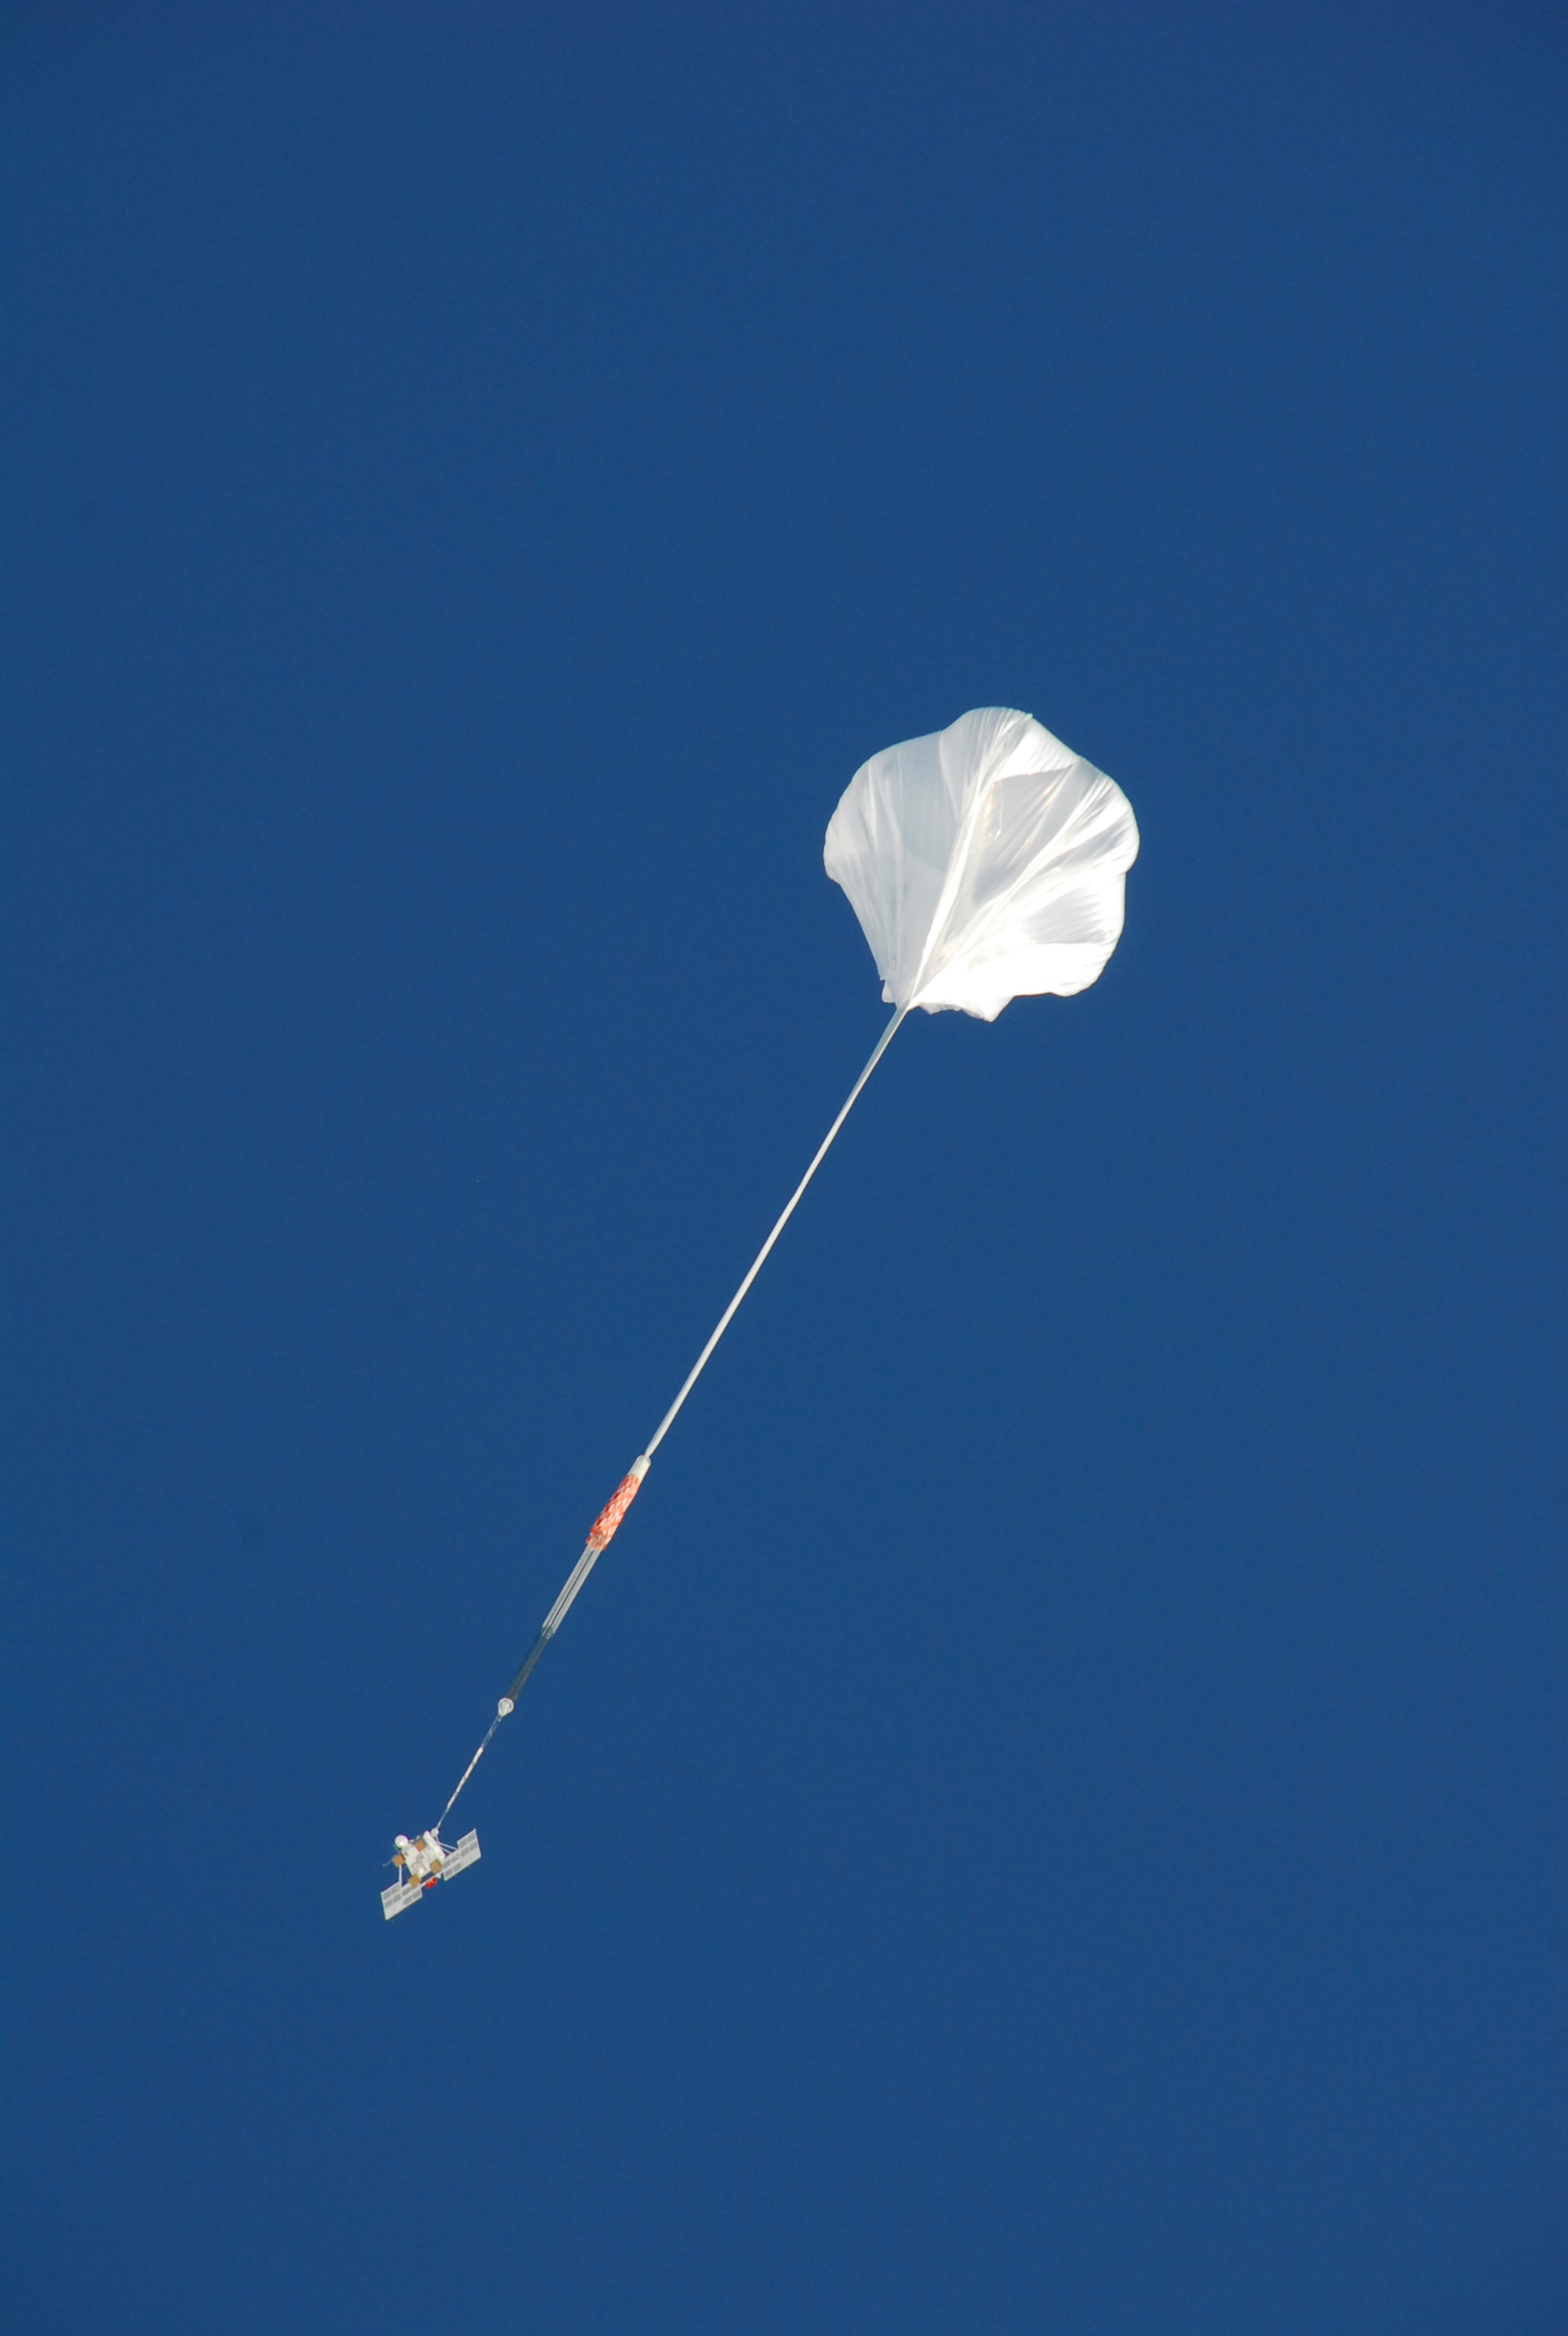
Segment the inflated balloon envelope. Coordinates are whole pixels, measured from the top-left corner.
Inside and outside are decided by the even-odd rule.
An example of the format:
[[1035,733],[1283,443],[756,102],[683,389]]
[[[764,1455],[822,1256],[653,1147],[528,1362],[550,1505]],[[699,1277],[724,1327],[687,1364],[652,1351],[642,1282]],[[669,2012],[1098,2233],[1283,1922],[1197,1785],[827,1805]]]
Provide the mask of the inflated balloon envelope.
[[435,1826],[411,1847],[401,1835],[396,1862],[405,1876],[382,1893],[389,1918],[480,1855],[476,1833],[447,1849],[439,1829],[633,1501],[663,1440],[895,1033],[911,1010],[959,1010],[989,1022],[1016,996],[1076,994],[1097,979],[1123,930],[1125,876],[1140,841],[1131,807],[1116,784],[1023,713],[992,707],[969,713],[945,730],[889,749],[862,764],[842,798],[826,833],[824,865],[852,900],[895,1012],[805,1173],[654,1435],[591,1526],[585,1546]]
[[968,714],[945,730],[885,750],[861,766],[827,829],[823,863],[853,905],[884,982],[883,999],[903,1011],[959,1009],[989,1022],[1015,996],[1075,995],[1098,978],[1123,930],[1125,871],[1136,856],[1139,838],[1131,806],[1116,784],[1024,713],[989,707]]

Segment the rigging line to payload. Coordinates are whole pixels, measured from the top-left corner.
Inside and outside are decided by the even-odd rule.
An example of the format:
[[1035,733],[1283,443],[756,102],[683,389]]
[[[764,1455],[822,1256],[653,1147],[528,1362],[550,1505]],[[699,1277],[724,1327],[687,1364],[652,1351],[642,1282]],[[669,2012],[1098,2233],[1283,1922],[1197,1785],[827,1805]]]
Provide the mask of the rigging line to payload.
[[[990,1023],[1015,997],[1077,995],[1097,980],[1123,932],[1125,874],[1138,854],[1139,836],[1131,804],[1115,783],[1025,713],[1001,706],[969,712],[943,731],[904,741],[863,763],[840,800],[824,839],[824,868],[852,902],[894,1014],[793,1195],[648,1444],[600,1513],[539,1635],[442,1814],[446,1817],[638,1493],[650,1463],[901,1022],[915,1006],[930,1014],[952,1009]],[[480,1856],[476,1835],[445,1845],[438,1827],[413,1840],[398,1835],[396,1861],[405,1878],[382,1895],[388,1919]]]
[[582,1551],[542,1625],[530,1653],[498,1704],[496,1714],[437,1821],[437,1834],[503,1720],[513,1710],[521,1691],[635,1498],[656,1452],[688,1397],[908,1011],[907,1005],[896,1010],[803,1176],[651,1438],[592,1525]]

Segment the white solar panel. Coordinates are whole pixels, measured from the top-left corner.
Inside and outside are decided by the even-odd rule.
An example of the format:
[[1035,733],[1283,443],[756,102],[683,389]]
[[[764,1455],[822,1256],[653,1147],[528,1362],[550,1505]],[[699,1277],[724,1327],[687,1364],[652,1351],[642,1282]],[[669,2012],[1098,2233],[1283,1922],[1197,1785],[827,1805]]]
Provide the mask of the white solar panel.
[[389,1920],[419,1901],[423,1893],[419,1884],[412,1883],[399,1883],[391,1886],[381,1893],[385,1919]]
[[481,1852],[476,1830],[472,1830],[460,1838],[453,1851],[444,1858],[443,1869],[443,1878],[449,1878],[479,1860]]

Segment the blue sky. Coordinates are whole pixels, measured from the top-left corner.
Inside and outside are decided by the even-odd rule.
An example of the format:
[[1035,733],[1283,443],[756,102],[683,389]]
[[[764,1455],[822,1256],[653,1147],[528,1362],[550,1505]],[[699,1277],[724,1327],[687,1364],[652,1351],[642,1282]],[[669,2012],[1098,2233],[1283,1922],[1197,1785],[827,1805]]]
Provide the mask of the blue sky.
[[[1563,2324],[1561,1474],[1563,25],[1544,7],[1098,7],[12,10],[5,62],[6,1744],[11,1826],[4,2269],[17,2327],[38,2331],[929,2331],[1525,2336]],[[652,1429],[883,1024],[876,975],[820,849],[839,792],[867,754],[989,702],[1025,706],[1126,788],[1144,834],[1122,946],[1092,992],[903,1030],[465,1804],[484,1863],[404,1922],[379,1918],[390,1835],[433,1817],[611,1487]]]

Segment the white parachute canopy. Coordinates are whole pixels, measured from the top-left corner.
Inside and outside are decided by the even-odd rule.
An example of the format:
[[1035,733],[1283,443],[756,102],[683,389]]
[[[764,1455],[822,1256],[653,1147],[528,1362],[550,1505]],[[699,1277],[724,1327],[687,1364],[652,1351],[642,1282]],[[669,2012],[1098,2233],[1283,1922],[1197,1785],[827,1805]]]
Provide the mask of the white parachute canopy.
[[990,1022],[1014,996],[1076,994],[1096,980],[1123,931],[1125,871],[1136,857],[1140,839],[1131,806],[1114,781],[1074,753],[1029,715],[1003,707],[968,712],[947,729],[884,750],[861,766],[840,802],[827,831],[823,862],[853,906],[884,982],[883,999],[901,1009],[959,1010]]

